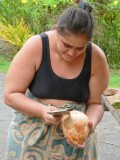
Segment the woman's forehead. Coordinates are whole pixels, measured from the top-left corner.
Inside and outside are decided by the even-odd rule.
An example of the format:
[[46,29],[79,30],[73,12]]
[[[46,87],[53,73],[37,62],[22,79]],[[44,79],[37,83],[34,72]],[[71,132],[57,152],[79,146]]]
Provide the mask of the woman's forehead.
[[76,34],[68,34],[70,35],[66,34],[68,35],[61,36],[61,39],[63,42],[72,46],[79,47],[85,47],[88,43],[89,42],[88,37],[84,34],[74,35]]

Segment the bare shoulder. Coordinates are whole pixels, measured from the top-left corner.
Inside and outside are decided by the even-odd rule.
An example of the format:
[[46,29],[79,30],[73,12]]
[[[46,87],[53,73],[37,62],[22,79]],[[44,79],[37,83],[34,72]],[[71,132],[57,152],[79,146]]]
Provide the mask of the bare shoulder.
[[41,39],[39,35],[35,35],[28,39],[21,49],[17,54],[19,56],[25,57],[32,61],[28,61],[31,62],[35,63],[36,67],[37,70],[37,68],[40,63],[40,62],[42,55],[42,44]]
[[[101,70],[101,72],[109,68],[108,67],[107,59],[104,52],[103,51],[100,47],[93,43],[92,44],[92,72],[93,76],[97,71],[98,75],[100,72]],[[99,73],[98,71],[99,69]]]
[[17,64],[21,63],[20,64],[24,63],[24,66],[26,63],[26,65],[30,64],[34,64],[36,67],[36,69],[39,62],[40,64],[40,60],[42,55],[42,48],[41,39],[39,35],[35,35],[35,36],[30,37],[25,43],[15,56],[13,59],[12,64],[17,63]]
[[92,56],[93,60],[98,60],[96,61],[102,60],[100,61],[104,60],[103,61],[105,60],[106,62],[106,57],[104,52],[103,51],[100,47],[93,43],[92,44],[92,51],[93,55],[92,53],[93,57]]
[[40,64],[41,59],[42,55],[42,50],[41,39],[39,35],[35,35],[27,40],[26,42],[20,50],[16,55],[11,63],[11,64],[6,77],[6,91],[13,92],[17,92],[15,91],[21,92],[25,92],[25,91],[28,87],[32,80],[37,69]]
[[101,96],[106,88],[108,87],[109,79],[109,69],[107,61],[105,54],[100,47],[95,44],[92,43],[92,60],[91,75],[89,85],[90,91],[90,95],[89,102],[92,103],[100,103],[101,99]]
[[40,35],[35,35],[31,37],[30,37],[26,42],[21,49],[27,48],[31,50],[31,49],[35,49],[36,47],[40,47],[41,41]]

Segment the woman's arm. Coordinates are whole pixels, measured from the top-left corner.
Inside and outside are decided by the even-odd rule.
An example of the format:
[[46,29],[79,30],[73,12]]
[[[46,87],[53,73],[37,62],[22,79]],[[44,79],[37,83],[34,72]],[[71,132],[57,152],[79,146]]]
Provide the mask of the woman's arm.
[[38,68],[41,63],[42,55],[42,47],[40,36],[36,35],[38,36],[34,36],[29,39],[22,48],[16,55],[12,62],[6,77],[5,89],[4,94],[4,100],[7,105],[20,112],[24,114],[27,114],[32,116],[39,117],[43,116],[47,123],[56,123],[55,118],[47,113],[49,111],[57,109],[53,106],[48,106],[44,105],[25,96],[25,93],[33,78]]
[[103,106],[101,104],[101,96],[105,90],[108,86],[109,78],[109,71],[107,61],[105,56],[102,50],[97,46],[93,44],[93,51],[92,56],[93,54],[92,63],[92,68],[90,81],[89,86],[90,91],[90,95],[88,103],[88,105],[87,109],[86,114],[89,118],[89,119],[92,123],[93,124],[93,128],[95,128],[98,123],[99,123],[103,116],[104,110],[103,111]]
[[[108,65],[106,59],[106,58],[103,52],[100,48],[93,44],[92,61],[91,77],[90,79],[89,86],[90,94],[89,98],[88,103],[86,114],[88,116],[89,120],[89,125],[90,133],[88,134],[91,134],[97,125],[101,120],[103,116],[104,110],[103,111],[103,106],[101,104],[101,96],[106,88],[108,87],[109,77],[109,72]],[[82,148],[84,148],[85,144],[85,143],[82,145],[78,145],[77,147],[81,149]]]
[[[86,114],[88,116],[89,120],[89,126],[90,132],[89,134],[93,131],[98,123],[99,123],[103,116],[104,111],[102,106],[101,103],[101,96],[106,88],[108,87],[109,77],[109,71],[108,66],[105,55],[104,54],[100,48],[93,44],[92,59],[92,64],[91,75],[89,85],[90,94],[89,98],[88,103]],[[81,144],[76,146],[80,149],[84,148],[85,144],[86,143]],[[75,146],[70,142],[67,138],[68,143],[73,146]]]
[[[6,78],[4,96],[4,100],[6,104],[19,111],[25,113],[36,114],[35,110],[34,112],[33,109],[33,108],[37,106],[39,104],[36,104],[31,100],[24,95],[27,89],[33,78],[37,68],[37,60],[38,54],[37,49],[40,51],[40,47],[38,46],[38,42],[40,46],[40,37],[35,36],[30,38],[16,55],[13,60],[8,71]],[[39,57],[39,62],[40,60],[40,58]],[[39,55],[40,56],[40,53]],[[34,107],[31,107],[32,106]]]

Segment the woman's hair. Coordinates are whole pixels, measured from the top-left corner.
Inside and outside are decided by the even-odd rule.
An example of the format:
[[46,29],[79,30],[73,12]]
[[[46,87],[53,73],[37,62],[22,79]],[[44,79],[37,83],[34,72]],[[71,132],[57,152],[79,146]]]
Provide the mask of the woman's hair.
[[92,6],[87,2],[81,2],[75,7],[71,7],[65,10],[61,16],[59,18],[57,24],[57,29],[59,34],[61,35],[65,35],[69,33],[78,34],[79,34],[83,33],[87,35],[90,40],[92,37],[94,25],[94,22],[92,12]]

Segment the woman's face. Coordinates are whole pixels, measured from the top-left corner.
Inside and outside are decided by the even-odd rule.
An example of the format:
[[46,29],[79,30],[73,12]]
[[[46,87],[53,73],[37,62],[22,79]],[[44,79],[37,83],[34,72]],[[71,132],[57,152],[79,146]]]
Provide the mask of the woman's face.
[[73,61],[81,55],[85,53],[87,45],[89,41],[86,35],[84,34],[74,35],[76,34],[71,34],[62,36],[58,34],[57,35],[57,46],[58,52],[62,59],[64,59],[66,61]]

